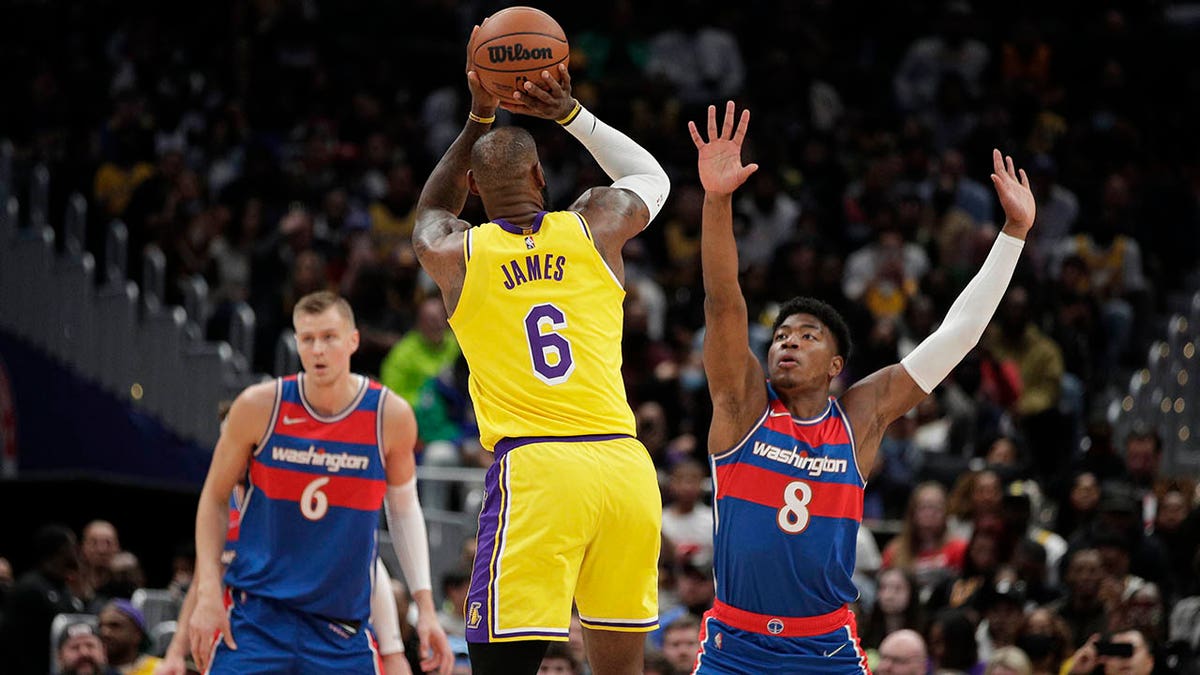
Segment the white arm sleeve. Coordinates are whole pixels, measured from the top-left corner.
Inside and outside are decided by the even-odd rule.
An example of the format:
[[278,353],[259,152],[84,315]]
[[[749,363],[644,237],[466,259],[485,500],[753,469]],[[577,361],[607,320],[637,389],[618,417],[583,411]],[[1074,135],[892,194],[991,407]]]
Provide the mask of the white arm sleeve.
[[371,622],[375,632],[380,655],[386,655],[405,652],[400,630],[397,604],[391,588],[390,575],[381,559],[376,557],[375,581],[372,589],[371,604]]
[[411,594],[432,588],[427,533],[422,510],[418,499],[416,487],[416,476],[402,486],[388,486],[385,501],[385,510],[392,543]]
[[979,341],[1007,289],[1024,244],[1023,240],[1001,233],[980,270],[954,302],[938,329],[919,344],[901,363],[923,392],[929,393],[942,381]]
[[581,105],[578,114],[562,126],[584,145],[607,175],[614,180],[613,187],[626,189],[638,195],[649,209],[651,222],[659,212],[669,192],[670,184],[668,176],[657,160],[647,151],[626,135],[601,121]]

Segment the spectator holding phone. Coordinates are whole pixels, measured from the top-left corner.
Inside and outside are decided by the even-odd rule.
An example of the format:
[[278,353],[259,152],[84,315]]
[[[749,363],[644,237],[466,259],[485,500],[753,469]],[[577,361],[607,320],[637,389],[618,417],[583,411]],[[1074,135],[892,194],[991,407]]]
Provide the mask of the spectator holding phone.
[[1153,650],[1145,635],[1139,630],[1126,630],[1114,634],[1109,638],[1103,640],[1099,634],[1092,635],[1087,641],[1070,659],[1063,672],[1073,675],[1083,675],[1103,673],[1105,675],[1149,675],[1154,671],[1155,661]]

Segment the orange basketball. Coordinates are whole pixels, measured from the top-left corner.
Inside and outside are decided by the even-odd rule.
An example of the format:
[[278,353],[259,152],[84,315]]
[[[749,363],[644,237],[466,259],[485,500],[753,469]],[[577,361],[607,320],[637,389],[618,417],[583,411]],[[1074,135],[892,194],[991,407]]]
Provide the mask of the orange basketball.
[[558,79],[557,64],[569,62],[569,47],[564,31],[551,16],[540,10],[530,7],[519,6],[504,9],[485,19],[468,47],[472,66],[477,73],[484,88],[504,101],[511,101],[513,91],[520,89],[526,80],[540,81],[542,71],[546,70]]

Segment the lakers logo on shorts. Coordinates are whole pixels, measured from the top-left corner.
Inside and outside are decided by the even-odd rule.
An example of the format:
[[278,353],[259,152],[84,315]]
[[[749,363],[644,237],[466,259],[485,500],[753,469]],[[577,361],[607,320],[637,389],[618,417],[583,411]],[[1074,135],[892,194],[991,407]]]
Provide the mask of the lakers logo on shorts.
[[480,611],[482,602],[472,602],[469,607],[467,614],[467,627],[474,629],[478,628],[482,618]]

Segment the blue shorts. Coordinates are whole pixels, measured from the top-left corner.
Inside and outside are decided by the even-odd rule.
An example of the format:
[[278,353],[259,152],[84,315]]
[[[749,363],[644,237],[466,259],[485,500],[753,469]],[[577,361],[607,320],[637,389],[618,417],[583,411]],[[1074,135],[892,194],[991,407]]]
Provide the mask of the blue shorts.
[[299,612],[275,600],[251,595],[236,590],[231,593],[230,623],[232,634],[238,648],[231,651],[218,636],[207,673],[214,675],[293,673],[299,675],[323,675],[327,673],[357,673],[365,675],[376,675],[382,672],[382,663],[374,635],[366,623],[356,626]]
[[703,675],[790,674],[803,674],[870,675],[865,653],[861,650],[853,619],[843,627],[820,635],[800,637],[786,637],[749,631],[733,627],[716,618],[711,611],[705,614],[700,631],[700,648],[693,673]]

